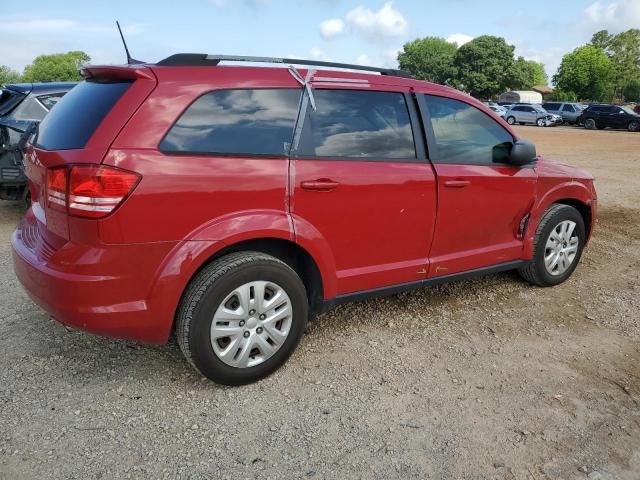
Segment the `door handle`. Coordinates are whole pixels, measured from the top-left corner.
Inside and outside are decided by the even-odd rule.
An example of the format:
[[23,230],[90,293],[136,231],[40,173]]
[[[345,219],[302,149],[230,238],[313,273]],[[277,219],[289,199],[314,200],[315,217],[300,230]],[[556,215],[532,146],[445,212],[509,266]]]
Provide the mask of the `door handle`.
[[305,181],[301,182],[301,188],[305,190],[318,191],[331,191],[336,189],[340,185],[339,182],[334,181],[329,179],[319,179],[311,181]]
[[444,182],[444,186],[451,188],[463,188],[468,186],[472,183],[468,180],[461,179],[458,179],[454,180],[448,180]]

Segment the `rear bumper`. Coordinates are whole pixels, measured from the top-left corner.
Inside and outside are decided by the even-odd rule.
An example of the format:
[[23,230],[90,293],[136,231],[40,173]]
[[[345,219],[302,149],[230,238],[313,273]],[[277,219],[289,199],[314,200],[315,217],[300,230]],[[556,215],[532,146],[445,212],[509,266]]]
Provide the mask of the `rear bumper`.
[[176,303],[172,307],[156,294],[157,272],[174,243],[107,246],[89,246],[68,242],[55,252],[37,236],[37,226],[30,211],[13,234],[11,240],[15,273],[30,297],[60,323],[97,334],[152,343],[165,343],[172,327]]

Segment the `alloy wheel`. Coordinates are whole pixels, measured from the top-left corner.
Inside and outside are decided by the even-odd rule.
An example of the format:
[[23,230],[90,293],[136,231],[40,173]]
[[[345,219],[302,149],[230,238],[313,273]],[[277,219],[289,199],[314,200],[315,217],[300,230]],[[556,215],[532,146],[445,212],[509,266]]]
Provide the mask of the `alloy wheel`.
[[559,223],[551,232],[545,246],[544,261],[545,267],[548,273],[554,276],[562,275],[568,270],[575,260],[579,245],[579,238],[576,229],[576,223],[570,220],[566,220]]
[[238,368],[248,368],[261,364],[272,356],[282,347],[291,329],[293,314],[292,302],[283,288],[273,282],[261,281],[252,281],[236,288],[226,296],[216,310],[211,325],[210,338],[212,347],[217,357],[226,364]]

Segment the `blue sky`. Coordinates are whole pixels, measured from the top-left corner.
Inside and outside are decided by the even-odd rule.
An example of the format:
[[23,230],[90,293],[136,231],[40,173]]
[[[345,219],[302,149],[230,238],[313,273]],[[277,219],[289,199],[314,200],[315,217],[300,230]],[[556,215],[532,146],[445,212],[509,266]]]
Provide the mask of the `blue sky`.
[[504,37],[516,47],[516,53],[545,63],[549,74],[554,73],[564,53],[588,41],[593,32],[605,28],[615,32],[640,26],[640,0],[540,0],[533,2],[498,0],[296,0],[186,0],[167,2],[144,0],[111,0],[107,2],[88,2],[84,0],[25,0],[6,4],[0,22],[0,63],[21,71],[37,54],[81,50],[90,54],[94,63],[123,63],[124,55],[114,22],[117,18],[123,24],[132,56],[147,61],[156,61],[173,53],[191,52],[299,57],[395,67],[395,55],[406,41],[422,36],[438,36],[462,42],[478,35],[490,34]]

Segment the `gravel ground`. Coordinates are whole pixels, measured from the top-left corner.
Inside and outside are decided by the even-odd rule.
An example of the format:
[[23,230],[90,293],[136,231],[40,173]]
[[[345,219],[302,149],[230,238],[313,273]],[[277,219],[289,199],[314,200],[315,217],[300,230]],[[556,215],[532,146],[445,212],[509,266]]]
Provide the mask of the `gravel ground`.
[[590,169],[596,176],[601,200],[597,233],[575,275],[564,285],[550,289],[532,288],[512,272],[341,307],[314,321],[289,363],[269,379],[241,388],[219,387],[201,378],[186,364],[175,344],[154,348],[68,330],[53,322],[24,295],[12,271],[8,239],[22,212],[17,205],[0,203],[0,433],[0,479],[179,478],[456,479],[639,479],[640,471],[640,134],[563,128],[520,127],[522,133],[536,142],[540,153]]

